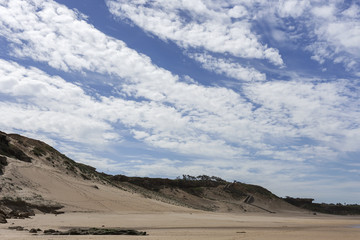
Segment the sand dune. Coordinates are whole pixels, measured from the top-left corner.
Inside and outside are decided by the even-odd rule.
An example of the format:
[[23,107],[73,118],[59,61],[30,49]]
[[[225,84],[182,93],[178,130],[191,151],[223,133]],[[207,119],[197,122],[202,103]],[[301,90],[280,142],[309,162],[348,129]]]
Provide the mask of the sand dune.
[[26,199],[26,196],[33,196],[37,194],[41,195],[44,199],[59,203],[65,207],[61,211],[70,212],[143,212],[141,213],[166,211],[175,212],[183,212],[194,211],[187,208],[172,205],[144,197],[137,193],[127,191],[108,185],[97,182],[87,181],[71,176],[63,174],[53,169],[46,169],[39,167],[34,167],[28,164],[21,163],[17,166],[12,166],[11,174],[6,175],[13,179],[17,176],[21,176],[21,180],[18,180],[22,190],[19,195]]
[[67,212],[71,211],[100,212],[134,211],[145,212],[170,211],[186,211],[187,209],[167,204],[150,199],[145,198],[139,194],[126,191],[107,185],[96,182],[87,181],[60,173],[53,170],[45,171],[41,168],[30,167],[20,167],[16,170],[28,181],[37,185],[37,191],[46,199],[58,202],[65,207],[63,210]]

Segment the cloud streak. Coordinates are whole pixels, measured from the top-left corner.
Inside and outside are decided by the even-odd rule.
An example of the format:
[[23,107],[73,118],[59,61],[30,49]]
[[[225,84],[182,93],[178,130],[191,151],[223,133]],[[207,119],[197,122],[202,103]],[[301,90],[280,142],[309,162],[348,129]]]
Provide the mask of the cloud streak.
[[251,26],[247,17],[248,13],[244,5],[231,6],[225,2],[223,6],[215,6],[213,2],[193,1],[138,1],[108,0],[106,2],[109,8],[110,12],[121,19],[128,19],[140,27],[164,40],[170,40],[184,48],[203,48],[209,51],[220,53],[228,53],[236,57],[249,58],[265,59],[278,66],[283,66],[283,61],[277,49],[268,47],[260,42],[256,34],[251,31]]
[[286,37],[286,41],[293,41],[297,44],[303,45],[304,49],[312,53],[312,59],[322,64],[328,61],[335,63],[340,63],[344,65],[348,71],[353,73],[359,77],[359,65],[360,47],[358,43],[360,42],[360,25],[359,21],[360,17],[360,7],[358,3],[354,2],[348,4],[343,1],[334,0],[330,1],[305,1],[294,0],[290,1],[273,1],[269,4],[274,7],[263,8],[261,15],[266,18],[274,18],[274,29],[279,28],[286,28],[291,29],[293,33],[290,39]]
[[242,65],[223,58],[216,58],[206,53],[202,54],[196,53],[188,53],[188,56],[194,59],[200,63],[202,67],[208,70],[219,74],[223,74],[229,77],[242,81],[262,81],[266,80],[266,75],[260,72],[253,68],[243,67]]

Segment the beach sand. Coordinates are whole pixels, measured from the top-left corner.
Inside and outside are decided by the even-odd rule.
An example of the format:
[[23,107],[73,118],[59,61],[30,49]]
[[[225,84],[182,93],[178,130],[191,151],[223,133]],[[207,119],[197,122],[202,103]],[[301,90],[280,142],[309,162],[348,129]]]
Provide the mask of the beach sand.
[[[174,212],[143,213],[137,212],[101,213],[68,213],[55,216],[50,214],[40,214],[30,219],[21,220],[9,219],[9,223],[0,225],[0,239],[95,239],[144,239],[153,240],[157,239],[161,240],[210,239],[233,239],[280,240],[284,239],[319,240],[337,240],[341,239],[352,240],[356,240],[360,239],[360,228],[352,227],[360,224],[360,217],[349,217],[325,215],[287,214],[238,214],[212,213],[195,211],[186,213]],[[148,236],[52,236],[42,235],[42,231],[37,235],[33,235],[25,231],[8,230],[8,226],[22,226],[27,229],[33,228],[66,230],[75,227],[104,227],[109,228],[114,227],[128,229],[134,229],[147,232]]]

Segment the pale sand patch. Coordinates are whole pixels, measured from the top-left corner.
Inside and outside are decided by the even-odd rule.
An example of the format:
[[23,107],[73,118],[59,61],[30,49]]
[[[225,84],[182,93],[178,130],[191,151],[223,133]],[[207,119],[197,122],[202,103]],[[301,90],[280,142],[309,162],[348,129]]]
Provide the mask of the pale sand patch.
[[[143,239],[154,240],[177,239],[181,240],[190,239],[255,239],[274,239],[285,240],[294,239],[339,240],[337,239],[356,240],[360,239],[360,229],[351,227],[360,223],[360,216],[352,217],[330,216],[324,215],[316,216],[300,214],[294,216],[273,214],[265,215],[245,214],[237,215],[233,214],[198,212],[190,213],[169,212],[157,213],[141,213],[129,212],[107,213],[68,213],[56,216],[48,214],[46,215],[37,215],[33,219],[19,220],[10,219],[8,224],[0,225],[0,239],[116,239]],[[40,228],[43,230],[51,228],[55,229],[64,230],[73,227],[102,227],[103,225],[108,228],[113,227],[120,227],[126,229],[133,229],[145,231],[150,235],[146,236],[56,236],[32,235],[26,232],[21,232],[13,230],[7,230],[8,226],[16,226],[17,224],[28,229],[35,228]]]

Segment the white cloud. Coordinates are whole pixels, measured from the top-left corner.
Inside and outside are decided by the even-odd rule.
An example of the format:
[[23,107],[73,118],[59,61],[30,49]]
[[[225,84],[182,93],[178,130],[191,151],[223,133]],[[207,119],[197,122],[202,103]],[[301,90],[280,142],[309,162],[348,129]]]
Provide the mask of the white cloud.
[[[301,42],[302,41],[306,42],[305,49],[313,53],[312,58],[322,64],[329,60],[335,63],[342,63],[348,71],[352,71],[355,75],[359,67],[360,45],[360,37],[359,6],[354,3],[348,7],[343,1],[333,1],[287,1],[278,3],[278,12],[281,13],[285,11],[287,14],[280,14],[281,17],[293,16],[297,20],[299,25],[304,26],[307,32],[300,34],[302,38],[294,38]],[[296,6],[303,15],[292,14]],[[290,12],[283,8],[284,5],[292,6]],[[299,32],[294,33],[299,35]]]
[[[174,74],[153,64],[150,58],[128,48],[124,42],[105,35],[86,22],[84,16],[52,1],[20,1],[0,2],[0,35],[10,43],[13,59],[24,58],[47,64],[61,71],[72,73],[81,72],[85,75],[94,72],[109,80],[114,88],[114,96],[105,97],[99,94],[95,100],[80,87],[57,76],[52,76],[34,67],[26,67],[4,60],[0,60],[0,95],[2,100],[0,107],[0,125],[2,129],[18,129],[33,133],[44,133],[48,136],[81,143],[92,146],[96,143],[104,144],[114,141],[128,141],[122,136],[123,132],[144,143],[156,150],[160,148],[196,158],[190,163],[169,160],[153,161],[158,173],[175,175],[184,173],[228,176],[234,179],[273,179],[273,186],[281,180],[288,182],[296,178],[292,174],[307,176],[307,169],[317,168],[311,163],[334,159],[340,154],[348,151],[359,152],[359,114],[358,87],[345,80],[297,79],[286,81],[261,81],[266,76],[251,68],[245,68],[235,63],[206,55],[195,56],[206,67],[218,72],[244,81],[241,94],[226,88],[201,86],[194,81],[183,82]],[[219,17],[210,6],[191,1],[182,4],[178,9],[187,9],[190,14],[199,14],[205,19],[214,16],[225,22],[220,8]],[[259,50],[260,58],[276,59],[276,52],[259,44],[256,36],[253,40],[255,48],[247,49],[249,56]],[[115,165],[107,160],[97,161],[89,156],[85,149],[78,158],[103,168]],[[126,166],[124,159],[124,171],[146,174],[151,170],[156,172],[155,167],[147,169],[147,164],[142,162],[136,167]],[[164,9],[172,8],[178,1],[157,3]],[[183,31],[200,28],[200,23],[190,26],[182,25]],[[234,37],[235,26],[231,25],[228,37]],[[352,46],[352,41],[340,43],[346,49]],[[239,28],[239,34],[248,29],[246,25]],[[328,41],[324,41],[324,48],[332,48]],[[213,30],[200,31],[196,33],[208,34]],[[246,13],[238,13],[237,17],[242,18]],[[153,11],[142,6],[141,11]],[[288,15],[294,15],[289,6]],[[176,21],[179,17],[170,11]],[[67,152],[76,155],[69,148]],[[332,38],[339,34],[335,31]],[[331,57],[323,54],[322,58]],[[244,82],[251,79],[258,81]],[[202,157],[210,160],[201,161]],[[250,2],[244,8],[251,6]],[[295,165],[297,170],[291,170]]]
[[265,26],[264,31],[269,31],[268,36],[281,45],[291,47],[296,51],[301,49],[308,51],[313,54],[312,59],[322,64],[328,62],[344,64],[346,70],[356,76],[358,73],[360,58],[360,46],[358,43],[360,40],[359,4],[354,2],[350,5],[349,3],[338,0],[325,1],[325,0],[312,1],[306,0],[276,0],[272,1],[262,1],[248,5],[248,12],[252,12],[256,20]]
[[228,12],[228,16],[232,18],[240,18],[246,16],[248,13],[245,7],[241,5],[239,5],[232,7]]
[[180,46],[184,48],[203,48],[209,51],[220,53],[228,53],[234,56],[245,58],[267,59],[272,63],[279,66],[283,66],[283,61],[277,49],[270,48],[260,43],[256,34],[251,31],[251,25],[247,19],[239,19],[234,22],[231,18],[238,18],[247,15],[246,8],[240,4],[233,6],[230,10],[228,5],[223,7],[219,4],[215,7],[213,2],[191,1],[152,1],[138,2],[118,0],[108,0],[106,2],[111,13],[122,19],[128,19],[140,27],[164,40],[172,40]]
[[[132,96],[139,97],[145,97],[148,101],[139,102],[129,101],[119,98],[102,98],[100,102],[96,102],[84,94],[79,87],[67,85],[60,92],[50,85],[56,86],[56,78],[47,81],[49,86],[41,82],[27,81],[17,84],[16,89],[17,94],[25,94],[37,93],[37,98],[32,99],[38,106],[54,109],[66,107],[55,102],[88,103],[74,107],[81,113],[86,108],[85,114],[92,116],[103,126],[104,130],[113,131],[111,124],[105,121],[115,122],[119,120],[127,126],[133,128],[140,128],[135,132],[134,137],[153,146],[189,154],[195,154],[228,157],[246,155],[248,148],[264,147],[261,142],[267,133],[272,133],[283,138],[305,137],[333,140],[339,126],[346,129],[341,118],[344,114],[336,104],[344,101],[340,93],[333,89],[339,89],[337,85],[329,84],[312,85],[314,84],[271,82],[261,84],[249,85],[246,89],[246,94],[254,102],[262,106],[255,111],[250,110],[254,107],[239,95],[231,90],[220,88],[207,88],[197,85],[178,82],[177,77],[164,70],[152,65],[149,59],[128,48],[120,41],[103,36],[103,42],[95,41],[99,44],[93,44],[95,37],[87,36],[88,40],[84,42],[82,37],[77,38],[73,36],[72,42],[64,42],[64,47],[57,52],[57,48],[52,49],[52,45],[42,45],[42,41],[36,42],[31,38],[25,39],[32,42],[29,46],[21,45],[22,49],[32,46],[39,49],[39,53],[21,52],[38,61],[38,55],[53,51],[53,55],[62,56],[55,59],[49,54],[45,60],[61,62],[75,70],[91,70],[113,74],[126,78],[127,82],[120,84],[121,90]],[[90,65],[79,64],[71,65],[67,59],[71,54],[82,56],[88,62],[94,62]],[[69,20],[69,26],[62,24],[60,32],[71,32],[74,28]],[[86,46],[90,48],[76,51],[62,52],[66,49],[75,49],[77,44]],[[14,34],[18,39],[25,38],[30,30]],[[43,87],[47,91],[28,91],[30,87],[35,88]],[[84,30],[87,26],[94,31],[94,36],[99,34],[91,25],[84,25]],[[36,39],[43,37],[40,32],[32,35]],[[52,28],[54,23],[47,21],[48,28]],[[3,78],[6,85],[13,81]],[[323,124],[330,119],[334,121],[330,124]],[[62,40],[68,36],[57,35]],[[103,51],[107,52],[106,60],[103,56]],[[61,64],[55,64],[58,68],[62,69]],[[123,64],[132,67],[122,68]],[[70,94],[72,98],[61,95]],[[352,121],[345,116],[350,125]],[[31,16],[30,12],[26,12],[26,16]],[[81,122],[81,117],[78,121],[70,120],[74,122]],[[46,24],[40,20],[39,24]],[[74,132],[70,129],[66,133]],[[26,74],[31,76],[36,73]],[[79,99],[73,98],[80,95]],[[119,67],[115,68],[115,62]]]
[[310,3],[308,0],[281,0],[278,2],[278,6],[277,11],[279,15],[279,16],[284,17],[295,17],[293,18],[299,17],[301,16],[307,7],[309,7]]
[[317,17],[323,18],[327,20],[328,20],[334,17],[335,7],[334,5],[326,5],[324,6],[315,7],[312,9],[312,13]]
[[[207,134],[207,129],[204,123],[198,125],[190,123],[209,114],[205,112],[202,114],[194,109],[194,113],[186,113],[182,114],[180,110],[153,102],[136,102],[113,97],[107,98],[102,96],[100,101],[93,99],[84,93],[81,88],[65,81],[58,77],[50,76],[36,68],[25,68],[15,63],[0,60],[0,93],[5,94],[14,99],[13,101],[3,102],[0,109],[8,114],[1,116],[1,127],[6,128],[22,129],[31,132],[46,132],[68,140],[89,143],[102,143],[116,140],[120,137],[112,125],[119,121],[131,128],[140,128],[147,133],[139,136],[139,131],[135,131],[134,137],[156,147],[167,149],[188,154],[230,157],[237,152],[224,141],[210,138]],[[201,107],[200,102],[208,100],[206,96],[198,102],[199,111],[205,111]],[[218,104],[214,98],[212,107]],[[213,93],[207,97],[217,97]],[[198,94],[197,90],[193,88],[194,94]],[[191,108],[185,104],[184,108]],[[201,93],[201,87],[197,87]]]
[[1,111],[5,113],[1,115],[1,127],[8,129],[21,129],[30,132],[42,132],[49,133],[67,140],[90,143],[103,144],[107,141],[113,141],[118,140],[120,136],[114,132],[112,127],[105,119],[97,118],[92,116],[93,107],[99,103],[85,94],[81,88],[75,85],[69,83],[58,77],[54,77],[50,76],[36,68],[25,68],[13,62],[8,62],[0,59],[0,94],[5,94],[11,98],[7,101],[1,102],[0,107]]
[[232,62],[229,60],[221,58],[216,58],[206,53],[201,54],[199,53],[188,53],[188,56],[192,58],[201,63],[202,67],[208,70],[219,74],[223,74],[229,77],[237,79],[243,81],[262,81],[266,80],[266,75],[260,72],[253,68],[247,67],[243,67],[242,65],[235,62]]
[[360,126],[354,127],[353,119],[360,116],[358,110],[359,105],[350,97],[355,93],[348,90],[354,87],[351,82],[345,81],[322,83],[297,82],[293,81],[289,82],[274,82],[260,83],[249,85],[246,89],[247,96],[256,103],[263,106],[256,110],[254,114],[259,114],[258,118],[278,126],[282,126],[277,134],[281,136],[298,137],[306,137],[321,142],[321,145],[336,149],[338,151],[342,151],[342,149],[352,149],[352,151],[359,151],[352,148],[352,144],[344,145],[351,136],[348,131],[355,133]]
[[[113,141],[120,138],[111,124],[120,120],[128,127],[139,127],[149,133],[141,136],[137,133],[134,137],[156,147],[182,152],[188,154],[230,156],[236,153],[224,141],[213,140],[203,133],[192,134],[194,126],[188,124],[189,116],[183,117],[176,109],[159,104],[146,102],[140,103],[120,99],[101,97],[101,102],[93,99],[84,93],[80,87],[66,82],[58,77],[52,77],[35,68],[27,69],[15,63],[0,60],[0,85],[1,93],[15,98],[14,102],[5,102],[1,104],[1,110],[9,114],[2,115],[2,127],[7,128],[23,129],[32,132],[40,131],[50,133],[69,140],[90,143],[100,143],[104,141]],[[210,145],[212,150],[208,151]]]
[[[26,75],[35,75],[30,79],[42,79],[44,74],[35,69],[25,69],[21,76],[26,80],[17,83],[12,89],[8,87],[17,81],[4,79],[4,93],[12,94],[9,89],[30,100],[39,108],[55,111],[76,111],[93,120],[104,136],[115,137],[113,124],[119,121],[131,129],[135,128],[134,137],[150,145],[188,154],[210,155],[229,158],[247,155],[249,150],[260,148],[271,149],[272,143],[261,143],[268,133],[274,134],[281,138],[308,137],[315,140],[326,139],[324,145],[334,147],[351,134],[338,136],[338,129],[348,130],[353,122],[350,118],[356,114],[356,108],[342,92],[339,83],[318,84],[298,82],[272,82],[252,84],[244,87],[246,97],[258,106],[254,111],[254,105],[237,93],[229,89],[203,86],[178,81],[178,77],[152,64],[150,59],[129,48],[121,41],[108,37],[84,21],[81,16],[63,6],[50,1],[38,1],[35,5],[24,1],[21,6],[12,3],[7,6],[6,14],[1,15],[0,33],[13,43],[12,49],[16,56],[29,57],[35,60],[47,62],[56,68],[66,71],[93,71],[114,76],[113,84],[121,92],[136,98],[145,99],[139,102],[127,100],[119,97],[101,97],[98,102],[88,96],[77,86],[68,84],[56,77],[46,77],[42,82],[30,80]],[[245,78],[250,77],[261,79],[263,75],[252,69],[242,69],[238,65],[217,59],[216,63],[206,55],[199,56],[199,61],[208,67],[214,66],[214,71]],[[348,105],[347,112],[343,112],[340,104]],[[44,91],[30,91],[31,88],[44,89]],[[196,11],[209,11],[199,6]],[[14,109],[24,109],[24,105],[20,105]],[[230,69],[229,66],[236,66],[238,69]],[[30,23],[25,24],[19,18]],[[30,96],[36,92],[36,97]],[[60,101],[64,104],[54,104]],[[12,66],[13,73],[16,67]]]
[[356,3],[353,3],[350,7],[342,12],[342,15],[349,17],[353,19],[354,18],[358,18],[360,14],[360,6],[356,5]]
[[[360,22],[358,21],[358,17],[352,14],[354,7],[349,8],[342,13],[349,11],[348,14],[341,15],[341,11],[340,8],[331,7],[323,7],[319,9],[325,8],[325,13],[321,10],[320,19],[318,14],[315,10],[314,16],[311,18],[314,29],[314,33],[318,40],[310,45],[306,48],[314,53],[313,58],[321,63],[322,63],[327,59],[331,60],[336,63],[343,63],[349,71],[356,71],[359,66],[360,46],[358,43],[360,42]],[[328,14],[325,16],[321,15],[322,14]]]
[[326,29],[326,33],[333,43],[336,44],[342,45],[345,49],[352,50],[352,49],[360,53],[360,49],[359,45],[360,37],[359,38],[360,32],[360,24],[356,21],[350,22],[352,21],[348,22],[338,23],[334,22],[329,24]]

